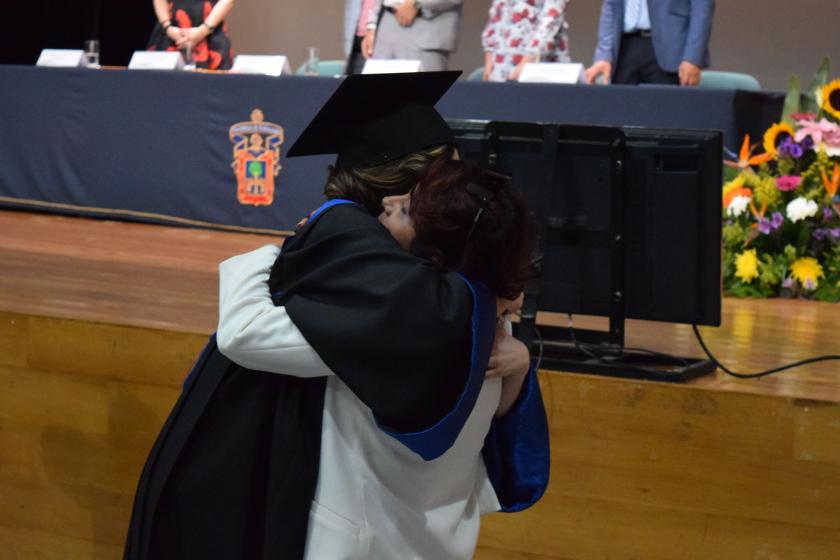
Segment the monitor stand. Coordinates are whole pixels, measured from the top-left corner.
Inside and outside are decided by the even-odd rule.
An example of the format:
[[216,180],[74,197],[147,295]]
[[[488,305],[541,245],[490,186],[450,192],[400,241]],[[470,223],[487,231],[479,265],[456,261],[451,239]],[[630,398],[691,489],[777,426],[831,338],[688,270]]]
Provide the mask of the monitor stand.
[[683,382],[715,372],[716,367],[710,360],[672,356],[662,353],[625,349],[622,343],[616,343],[609,332],[538,325],[524,313],[519,323],[514,324],[514,334],[529,346],[532,357],[538,357],[538,368],[555,371],[583,373],[625,378],[670,382]]
[[[610,292],[609,331],[596,331],[557,327],[537,326],[536,321],[539,297],[539,282],[535,277],[525,290],[521,318],[515,330],[517,336],[531,351],[532,356],[541,356],[540,367],[554,370],[658,381],[682,382],[713,372],[716,368],[712,361],[669,356],[661,353],[629,350],[624,347],[625,321],[625,244],[622,218],[623,192],[622,186],[625,182],[625,136],[620,131],[604,129],[597,140],[609,146],[611,159],[609,225],[608,231],[589,229],[572,224],[567,219],[549,214],[551,189],[544,189],[544,199],[534,211],[541,233],[538,237],[537,258],[533,264],[538,277],[541,266],[541,258],[547,243],[594,247],[607,250],[610,254],[609,279]],[[542,157],[547,185],[557,173],[557,158],[555,146],[562,141],[558,133],[558,126],[542,126]],[[495,162],[493,140],[496,123],[490,123],[488,127],[490,142],[486,142],[482,160],[491,165]],[[509,134],[521,130],[523,137],[529,133],[528,125],[506,124]]]

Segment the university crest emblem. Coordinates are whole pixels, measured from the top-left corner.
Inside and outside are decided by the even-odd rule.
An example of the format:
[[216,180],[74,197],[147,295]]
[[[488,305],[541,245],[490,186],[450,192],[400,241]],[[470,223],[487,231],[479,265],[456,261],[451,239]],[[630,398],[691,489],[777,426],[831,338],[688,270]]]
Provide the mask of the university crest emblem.
[[233,145],[233,161],[231,165],[237,180],[237,199],[242,204],[258,206],[272,204],[274,195],[274,179],[280,171],[280,147],[284,141],[284,131],[282,127],[274,123],[264,121],[263,111],[255,108],[251,113],[251,120],[234,124],[229,130],[229,138]]

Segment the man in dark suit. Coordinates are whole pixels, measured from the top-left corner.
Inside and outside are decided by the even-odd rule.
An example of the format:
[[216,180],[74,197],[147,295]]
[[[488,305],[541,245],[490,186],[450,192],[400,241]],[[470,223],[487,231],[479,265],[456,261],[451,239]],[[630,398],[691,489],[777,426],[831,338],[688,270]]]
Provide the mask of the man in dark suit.
[[600,20],[598,41],[593,65],[584,72],[587,83],[595,83],[600,76],[604,83],[631,84],[652,83],[694,86],[700,82],[700,69],[708,66],[709,58],[708,45],[711,34],[714,0],[603,0]]

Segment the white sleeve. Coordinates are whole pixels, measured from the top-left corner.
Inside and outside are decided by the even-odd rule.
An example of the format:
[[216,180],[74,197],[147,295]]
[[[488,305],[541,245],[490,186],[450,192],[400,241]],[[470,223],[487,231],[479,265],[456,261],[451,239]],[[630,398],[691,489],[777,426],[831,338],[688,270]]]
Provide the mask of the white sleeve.
[[309,344],[291,320],[284,307],[278,307],[273,304],[268,285],[271,268],[281,249],[275,245],[268,245],[254,251],[230,258],[219,265],[220,280],[219,321],[216,337],[218,347],[221,353],[239,365],[252,369],[301,377],[314,377],[334,375]]

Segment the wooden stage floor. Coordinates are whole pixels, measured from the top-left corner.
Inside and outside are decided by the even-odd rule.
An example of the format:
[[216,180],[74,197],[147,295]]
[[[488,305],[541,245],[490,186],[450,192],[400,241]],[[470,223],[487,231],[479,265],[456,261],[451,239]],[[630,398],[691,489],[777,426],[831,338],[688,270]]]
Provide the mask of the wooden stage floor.
[[[217,264],[226,258],[280,240],[274,237],[7,211],[0,211],[0,310],[24,314],[73,319],[206,335],[214,331],[217,320]],[[840,306],[809,301],[724,299],[722,327],[700,329],[712,352],[733,371],[756,371],[818,355],[840,354]],[[840,402],[840,362],[822,362],[756,380],[739,380],[720,372],[691,382],[695,385],[722,390]],[[704,356],[689,325],[628,321],[626,345],[698,358]],[[575,321],[581,327],[606,325],[597,318],[585,318]]]
[[[217,264],[228,257],[279,240],[270,237],[4,211],[0,215],[0,559],[120,559],[134,491],[146,454],[180,391],[182,378],[217,322]],[[478,560],[725,560],[732,559],[835,560],[840,552],[840,363],[827,361],[758,380],[738,380],[718,373],[681,385],[540,371],[551,439],[551,480],[545,496],[532,509],[513,515],[495,514],[483,518],[477,556]],[[701,329],[717,356],[735,370],[753,370],[818,355],[840,353],[840,306],[802,301],[725,299],[722,327]],[[700,358],[702,354],[689,326],[631,321],[627,329],[627,345]],[[583,318],[575,323],[585,327],[600,320]]]

